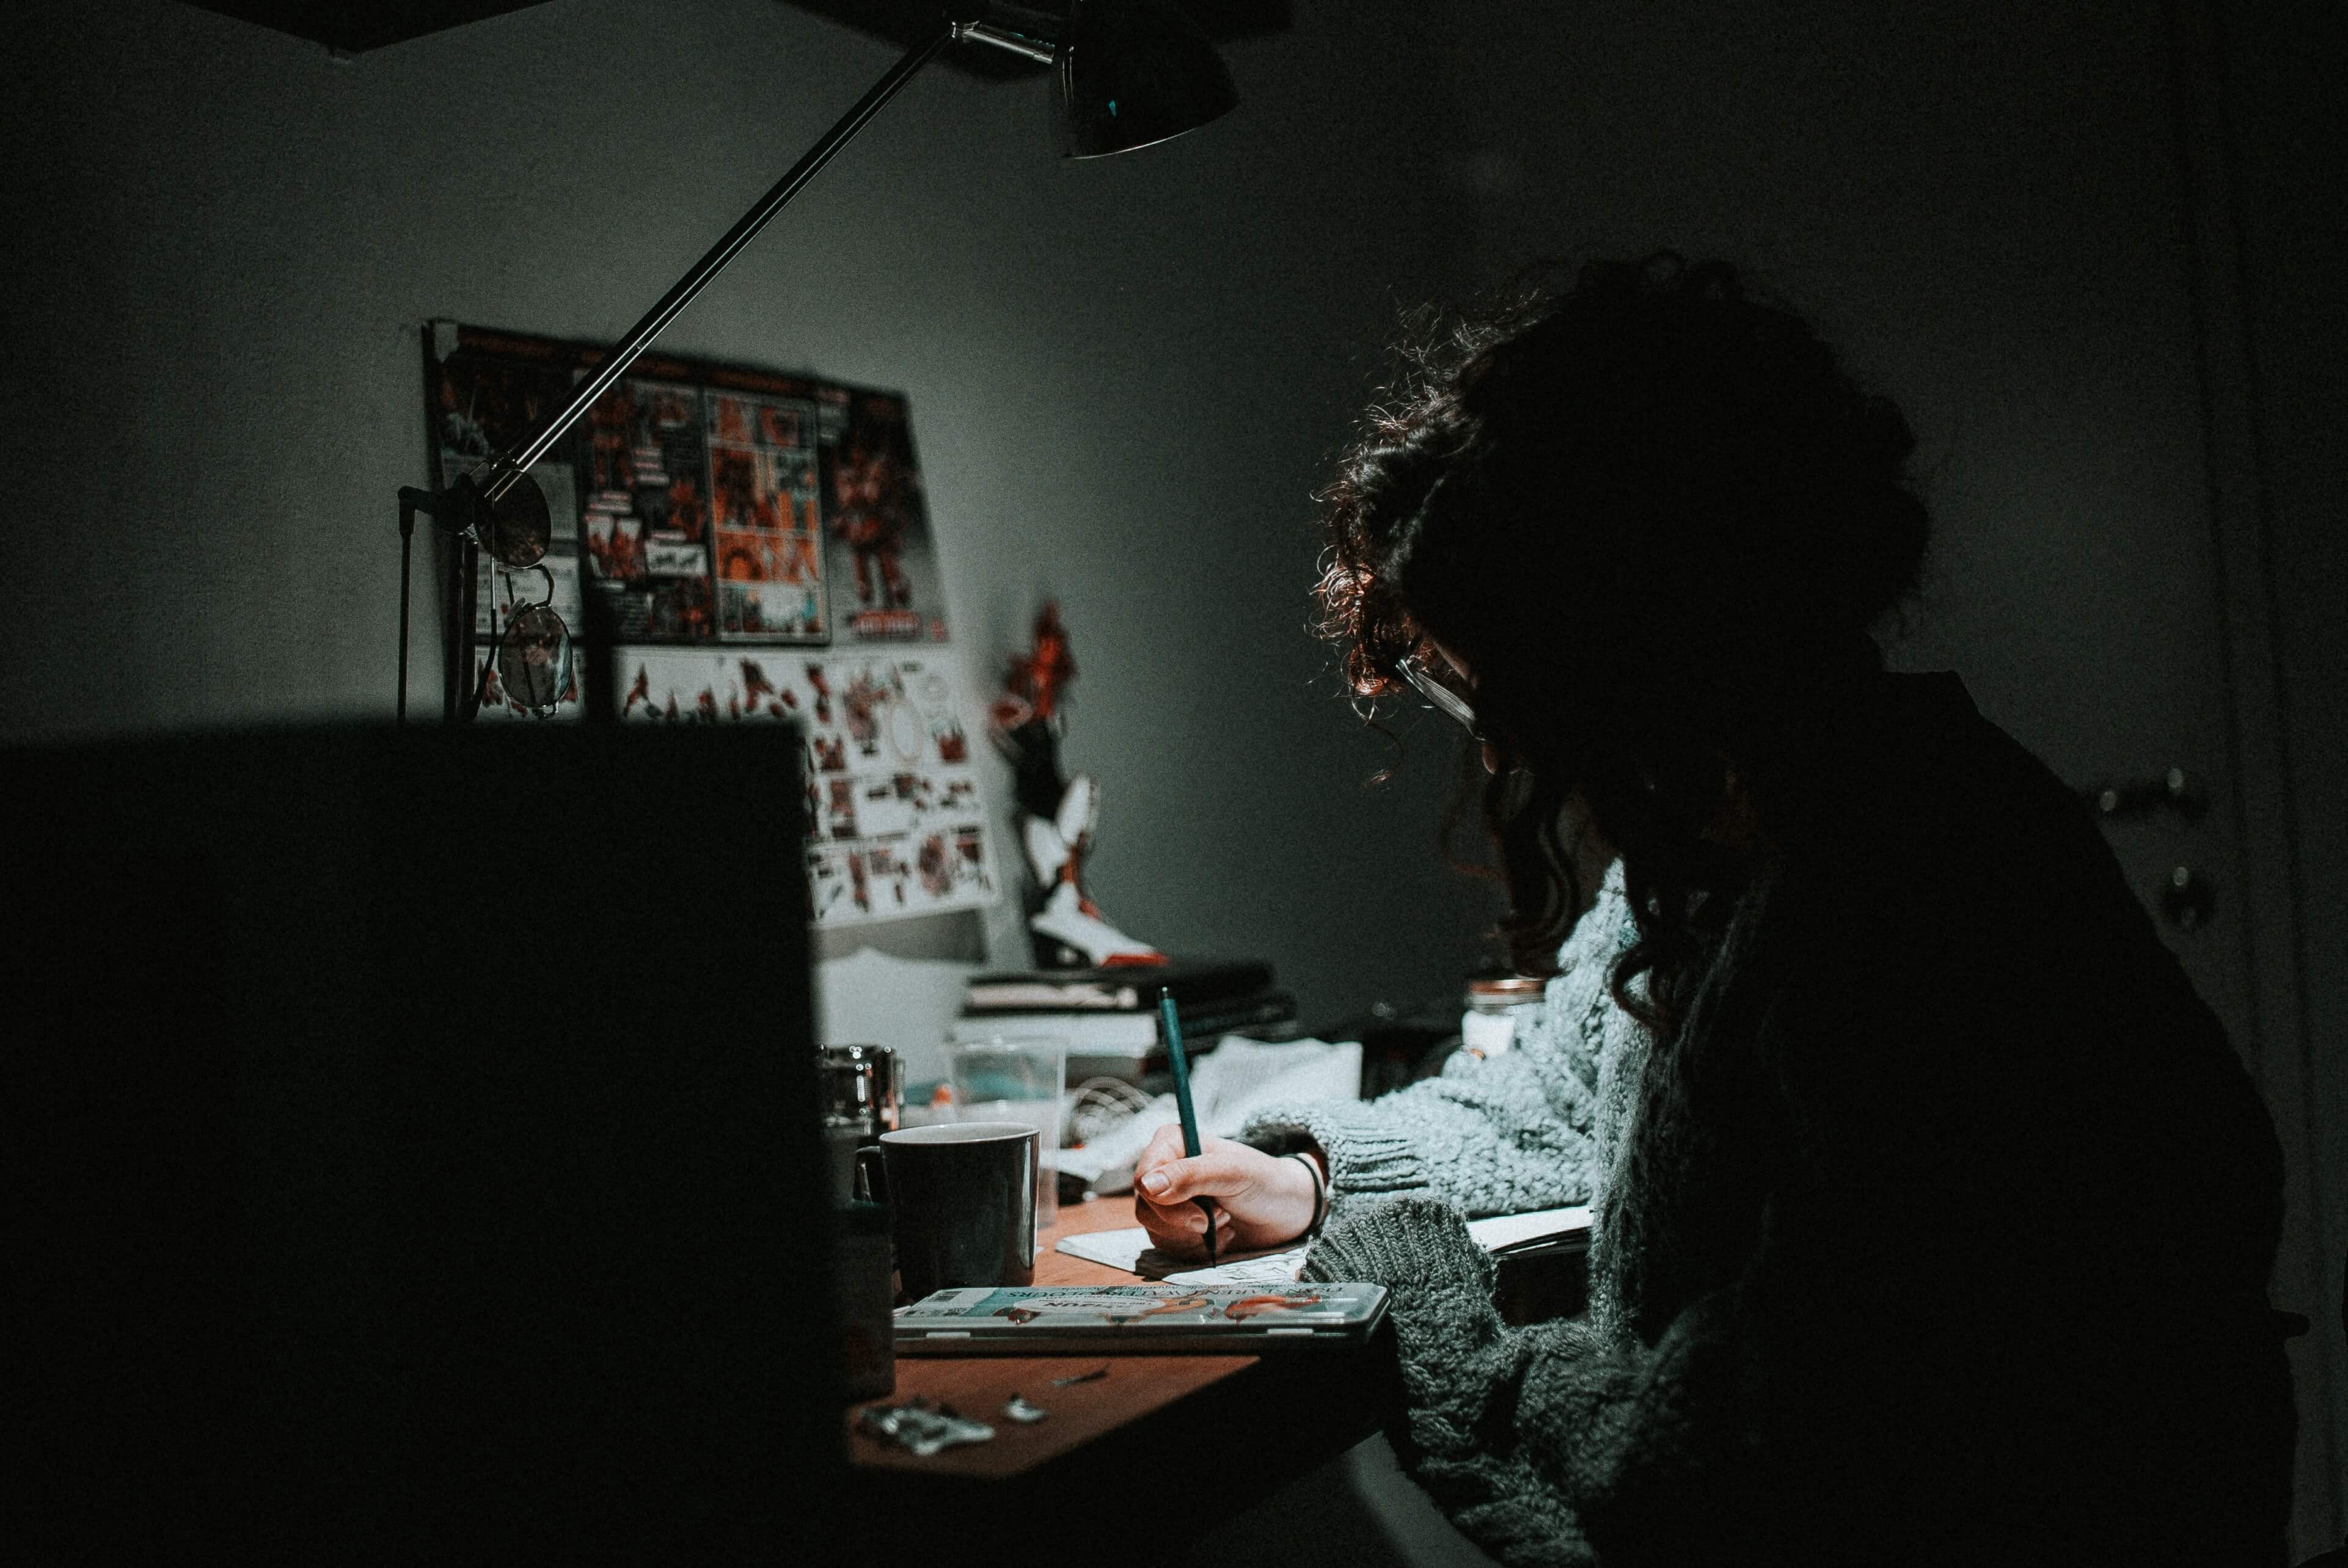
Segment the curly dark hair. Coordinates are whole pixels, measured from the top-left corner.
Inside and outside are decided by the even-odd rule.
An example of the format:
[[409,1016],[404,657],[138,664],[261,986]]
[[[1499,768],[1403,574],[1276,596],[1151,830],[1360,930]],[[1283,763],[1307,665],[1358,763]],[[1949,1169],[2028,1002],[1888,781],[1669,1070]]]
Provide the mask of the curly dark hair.
[[1519,970],[1545,975],[1585,903],[1566,835],[1582,816],[1622,856],[1639,937],[1612,977],[1617,1000],[1659,1030],[1673,1027],[1745,865],[1706,834],[1735,784],[1767,832],[1791,828],[1804,746],[1851,682],[1882,668],[1870,630],[1915,589],[1931,526],[1905,466],[1916,443],[1896,406],[1857,387],[1810,327],[1789,311],[1748,296],[1731,266],[1664,253],[1634,261],[1591,261],[1565,282],[1550,267],[1523,273],[1494,305],[1404,348],[1406,370],[1319,497],[1327,549],[1317,597],[1351,689],[1364,698],[1398,691],[1398,661],[1447,647],[1472,670],[1478,728],[1508,764],[1486,782],[1481,807],[1511,906],[1499,928]]

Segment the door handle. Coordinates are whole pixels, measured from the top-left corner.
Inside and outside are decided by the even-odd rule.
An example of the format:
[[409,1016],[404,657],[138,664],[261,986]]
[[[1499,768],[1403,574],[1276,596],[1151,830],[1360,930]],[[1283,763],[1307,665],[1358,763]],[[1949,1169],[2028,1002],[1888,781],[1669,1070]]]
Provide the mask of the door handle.
[[2209,796],[2197,779],[2179,767],[2171,767],[2159,779],[2108,782],[2090,786],[2077,793],[2101,820],[2109,820],[2143,815],[2166,809],[2188,822],[2199,820],[2209,809]]
[[[2105,823],[2166,813],[2186,823],[2198,822],[2209,810],[2209,795],[2199,778],[2174,765],[2157,778],[2110,781],[2094,784],[2075,792],[2098,820]],[[2171,927],[2192,932],[2208,925],[2215,914],[2214,886],[2206,874],[2178,863],[2162,879],[2152,902]]]
[[2164,879],[2158,901],[2164,917],[2178,930],[2195,930],[2208,924],[2215,911],[2214,890],[2209,878],[2187,866],[2178,865]]

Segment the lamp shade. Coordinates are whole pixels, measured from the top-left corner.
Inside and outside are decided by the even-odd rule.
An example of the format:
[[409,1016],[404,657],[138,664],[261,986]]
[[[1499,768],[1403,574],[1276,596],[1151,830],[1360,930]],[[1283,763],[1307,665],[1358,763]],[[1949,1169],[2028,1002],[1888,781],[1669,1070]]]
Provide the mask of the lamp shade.
[[1230,74],[1206,33],[1172,0],[1076,0],[1056,61],[1063,152],[1071,159],[1097,157],[1145,147],[1205,125],[1236,106],[1239,97]]

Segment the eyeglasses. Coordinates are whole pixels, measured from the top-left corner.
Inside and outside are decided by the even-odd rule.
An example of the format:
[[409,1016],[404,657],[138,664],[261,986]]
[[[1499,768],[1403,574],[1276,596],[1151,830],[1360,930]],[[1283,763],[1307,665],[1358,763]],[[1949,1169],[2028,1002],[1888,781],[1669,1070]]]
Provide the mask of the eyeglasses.
[[[566,624],[551,606],[555,592],[553,574],[543,563],[552,534],[547,503],[534,478],[525,473],[490,509],[479,533],[484,549],[503,579],[507,600],[491,647],[481,669],[476,694],[477,706],[511,702],[540,717],[549,716],[573,690],[572,642]],[[513,586],[516,574],[535,569],[544,583],[544,597],[535,602],[520,602]]]
[[483,662],[477,702],[484,707],[510,702],[541,718],[550,715],[565,698],[573,694],[572,645],[565,623],[551,606],[554,590],[552,574],[541,564],[535,568],[544,579],[546,598],[533,603],[517,603],[511,574],[504,574],[508,600],[488,656]]
[[1400,673],[1432,706],[1463,726],[1478,742],[1485,740],[1472,704],[1472,692],[1454,671],[1431,666],[1414,654],[1403,657],[1396,665]]

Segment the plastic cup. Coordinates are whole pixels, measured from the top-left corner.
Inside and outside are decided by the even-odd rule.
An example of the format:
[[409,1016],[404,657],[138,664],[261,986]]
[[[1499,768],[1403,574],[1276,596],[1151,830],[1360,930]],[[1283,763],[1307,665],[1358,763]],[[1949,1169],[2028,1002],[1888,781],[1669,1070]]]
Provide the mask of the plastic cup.
[[950,1065],[960,1117],[964,1122],[1010,1122],[1032,1127],[1039,1133],[1038,1185],[1035,1210],[1038,1235],[1056,1221],[1060,1137],[1065,1112],[1066,1041],[1056,1037],[1007,1037],[951,1046]]

